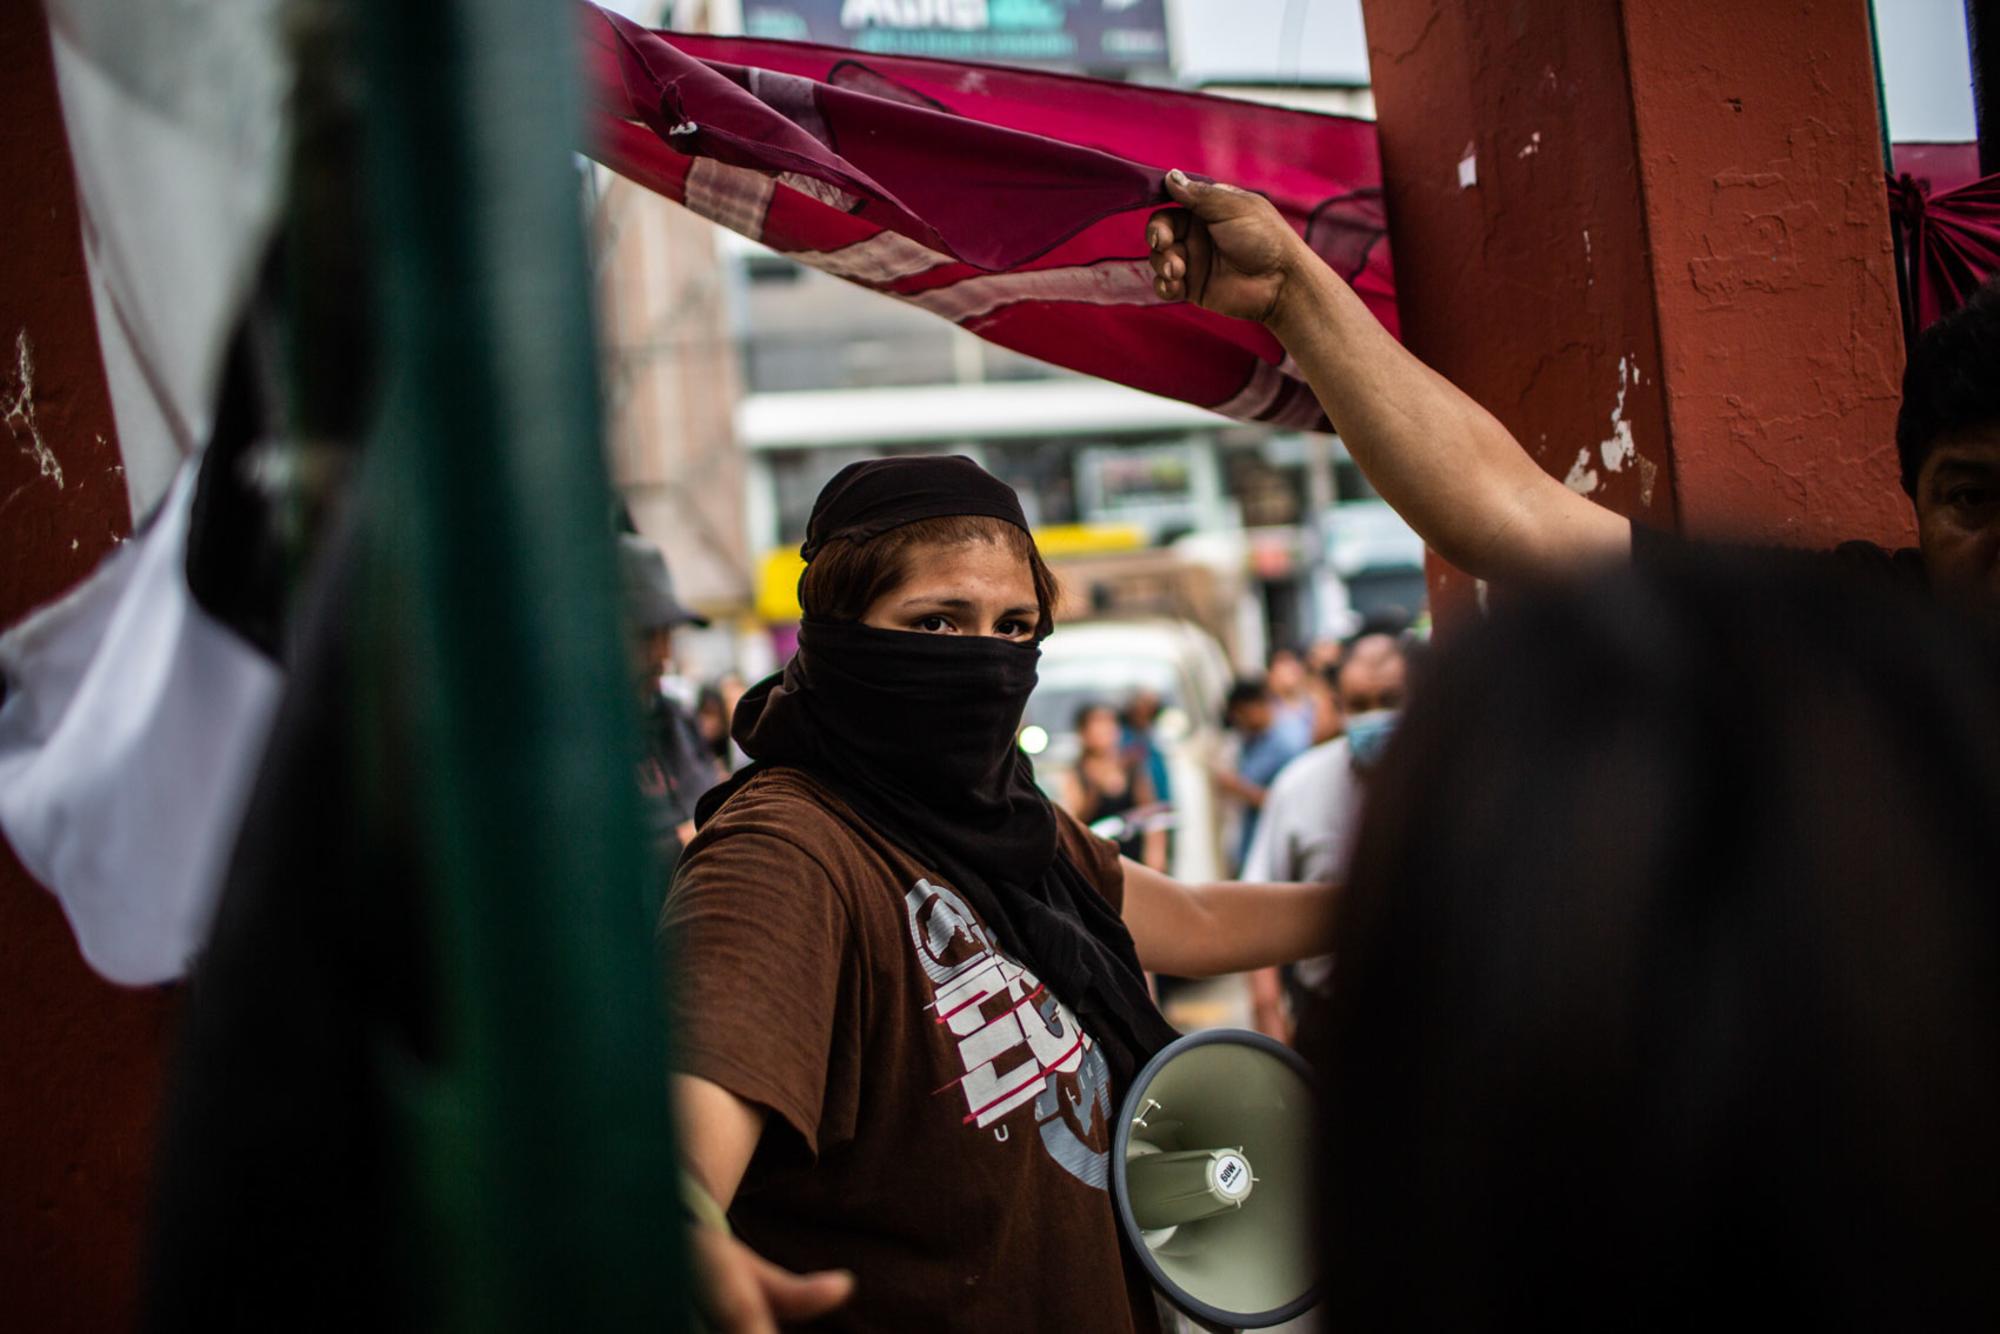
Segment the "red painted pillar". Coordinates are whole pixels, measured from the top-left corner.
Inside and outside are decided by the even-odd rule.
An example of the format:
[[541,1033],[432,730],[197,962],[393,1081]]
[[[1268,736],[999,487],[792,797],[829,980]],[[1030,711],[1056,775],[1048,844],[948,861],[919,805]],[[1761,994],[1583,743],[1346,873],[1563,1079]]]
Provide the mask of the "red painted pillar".
[[[164,993],[121,991],[87,970],[57,904],[0,844],[0,1326],[21,1331],[122,1331],[134,1327],[141,1233],[171,1001]],[[42,11],[32,0],[10,0],[0,7],[0,181],[6,181],[0,272],[0,625],[10,624],[83,578],[129,527],[127,502],[84,266],[74,188]]]
[[[1550,0],[1499,6],[1487,0],[1364,0],[1405,339],[1415,352],[1493,411],[1554,476],[1637,521],[1704,536],[1824,546],[1853,537],[1906,545],[1914,527],[1897,482],[1892,434],[1902,356],[1866,0]],[[1464,603],[1468,581],[1444,568],[1432,580],[1441,612]]]

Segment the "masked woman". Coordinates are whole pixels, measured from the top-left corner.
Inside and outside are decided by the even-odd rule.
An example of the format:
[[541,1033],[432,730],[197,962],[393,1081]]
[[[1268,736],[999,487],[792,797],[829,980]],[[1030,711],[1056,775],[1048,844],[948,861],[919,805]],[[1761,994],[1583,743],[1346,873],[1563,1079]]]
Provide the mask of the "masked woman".
[[[754,763],[706,797],[663,918],[674,969],[677,1110],[689,1174],[728,1214],[736,1239],[696,1229],[710,1319],[728,1329],[758,1329],[831,1311],[825,1328],[1150,1331],[1154,1305],[1143,1278],[1122,1252],[1108,1188],[1113,1109],[1138,1067],[1176,1034],[1149,1000],[1143,970],[1214,976],[1329,950],[1333,891],[1316,885],[1183,885],[1120,856],[1042,796],[1014,739],[1057,597],[1013,491],[964,458],[901,458],[845,468],[821,493],[807,526],[799,651],[782,673],[753,687],[736,710],[732,733]],[[784,1271],[826,1266],[849,1270],[798,1278]]]

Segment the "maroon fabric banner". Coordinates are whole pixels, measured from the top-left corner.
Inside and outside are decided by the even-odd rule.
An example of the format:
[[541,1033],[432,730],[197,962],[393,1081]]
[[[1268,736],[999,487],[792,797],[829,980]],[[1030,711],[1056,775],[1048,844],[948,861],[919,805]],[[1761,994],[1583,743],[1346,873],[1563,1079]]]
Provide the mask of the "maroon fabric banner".
[[2000,274],[2000,175],[1977,178],[1977,150],[1974,144],[1898,144],[1892,149],[1897,175],[1889,180],[1890,212],[1902,230],[1912,309],[1907,313],[1914,333],[1961,305],[1978,287]]
[[1978,169],[1978,145],[1973,142],[1912,141],[1892,143],[1891,156],[1894,176],[1908,175],[1916,178],[1928,192],[1934,193],[1952,190],[1975,181],[1982,175]]
[[1003,67],[874,55],[786,42],[655,33],[591,5],[584,6],[586,84],[595,109],[591,154],[612,169],[794,259],[925,308],[1003,346],[1090,375],[1211,408],[1230,417],[1310,430],[1328,426],[1309,388],[1265,329],[1156,297],[1143,234],[1146,217],[1168,202],[1161,180],[1170,167],[1263,191],[1393,332],[1397,328],[1373,124],[1168,90]]

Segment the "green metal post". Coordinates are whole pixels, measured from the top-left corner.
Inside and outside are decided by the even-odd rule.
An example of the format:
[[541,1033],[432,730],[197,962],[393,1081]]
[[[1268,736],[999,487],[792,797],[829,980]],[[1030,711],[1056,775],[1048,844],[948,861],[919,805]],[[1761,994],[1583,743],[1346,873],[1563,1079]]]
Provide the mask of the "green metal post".
[[440,965],[445,1072],[411,1087],[416,1153],[436,1235],[440,1310],[456,1330],[676,1330],[687,1322],[658,968],[645,908],[650,870],[638,805],[631,691],[620,641],[578,182],[571,154],[580,126],[569,5],[555,0],[362,0],[369,203],[375,223],[381,403],[360,489],[364,570],[360,663],[383,754],[401,762],[377,796],[413,813]]

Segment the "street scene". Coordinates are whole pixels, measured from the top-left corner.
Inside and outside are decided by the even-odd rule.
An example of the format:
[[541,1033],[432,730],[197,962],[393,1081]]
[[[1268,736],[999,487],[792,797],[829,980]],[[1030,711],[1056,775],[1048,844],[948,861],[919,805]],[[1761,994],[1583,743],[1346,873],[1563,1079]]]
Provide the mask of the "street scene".
[[8,251],[0,267],[0,990],[0,1284],[9,1328],[1097,1332],[1767,1325],[1956,1330],[2000,1317],[2000,900],[2000,4],[1981,0],[1550,0],[434,0],[13,0],[6,6]]

